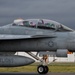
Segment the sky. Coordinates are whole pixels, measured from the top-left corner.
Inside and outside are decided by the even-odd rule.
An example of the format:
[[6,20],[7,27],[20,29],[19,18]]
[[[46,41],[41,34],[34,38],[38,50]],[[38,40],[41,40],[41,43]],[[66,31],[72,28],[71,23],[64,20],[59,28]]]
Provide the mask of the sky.
[[75,29],[75,0],[0,0],[0,26],[8,24],[13,22],[14,20],[19,18],[28,19],[36,18],[36,19],[40,18],[41,19],[48,19],[56,21],[65,25],[73,29]]

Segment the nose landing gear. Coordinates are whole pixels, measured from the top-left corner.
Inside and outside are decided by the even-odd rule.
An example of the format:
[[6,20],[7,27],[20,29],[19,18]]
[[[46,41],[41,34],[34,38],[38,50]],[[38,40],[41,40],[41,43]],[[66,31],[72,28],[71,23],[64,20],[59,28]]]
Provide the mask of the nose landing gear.
[[39,65],[37,68],[38,73],[40,74],[44,74],[48,73],[48,69],[49,71],[48,66]]
[[42,64],[37,67],[37,72],[40,74],[44,74],[48,73],[49,69],[47,65],[49,64],[49,62],[48,55],[43,55],[42,59],[41,60],[38,56],[37,58],[37,53],[35,56],[33,53],[29,52],[26,53],[28,54],[37,60],[39,60],[41,63]]

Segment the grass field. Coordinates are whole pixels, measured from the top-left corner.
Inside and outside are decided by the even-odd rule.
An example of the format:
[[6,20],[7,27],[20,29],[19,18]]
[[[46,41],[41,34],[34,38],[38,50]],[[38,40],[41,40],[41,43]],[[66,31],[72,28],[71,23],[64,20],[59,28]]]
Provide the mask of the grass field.
[[[49,69],[49,72],[75,72],[75,63],[52,63],[48,65]],[[27,66],[15,67],[10,68],[12,67],[5,68],[1,67],[0,70],[0,72],[37,72],[37,66],[40,64],[37,63],[32,64]]]

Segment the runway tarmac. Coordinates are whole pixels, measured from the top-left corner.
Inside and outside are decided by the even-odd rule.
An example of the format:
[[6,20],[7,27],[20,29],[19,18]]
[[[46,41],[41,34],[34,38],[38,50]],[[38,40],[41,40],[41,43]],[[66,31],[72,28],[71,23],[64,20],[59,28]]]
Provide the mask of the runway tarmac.
[[[37,73],[31,73],[19,72],[8,72],[4,73],[6,72],[2,73],[1,71],[0,75],[41,75]],[[75,75],[75,73],[52,73],[49,72],[49,73],[45,75]],[[43,73],[42,75],[44,75]]]

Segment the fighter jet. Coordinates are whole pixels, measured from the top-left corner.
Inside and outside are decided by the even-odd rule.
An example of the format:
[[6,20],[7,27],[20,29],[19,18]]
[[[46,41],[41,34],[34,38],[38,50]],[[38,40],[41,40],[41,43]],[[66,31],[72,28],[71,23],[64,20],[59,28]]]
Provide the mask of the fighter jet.
[[[75,52],[75,31],[72,29],[62,24],[52,20],[44,19],[24,19],[26,20],[20,19],[15,20],[10,24],[3,26],[0,27],[0,67],[12,67],[23,66],[28,65],[35,62],[34,60],[28,57],[18,55],[14,55],[15,52],[25,52],[37,60],[40,60],[38,61],[42,62],[37,68],[38,73],[42,74],[46,74],[48,71],[49,70],[47,65],[49,64],[49,63],[45,61],[45,60],[47,56],[43,56],[45,57],[41,59],[37,56],[39,52],[47,51],[51,52],[55,52],[56,56],[59,57],[66,57],[68,52]],[[35,56],[32,52],[33,51],[38,53]]]

